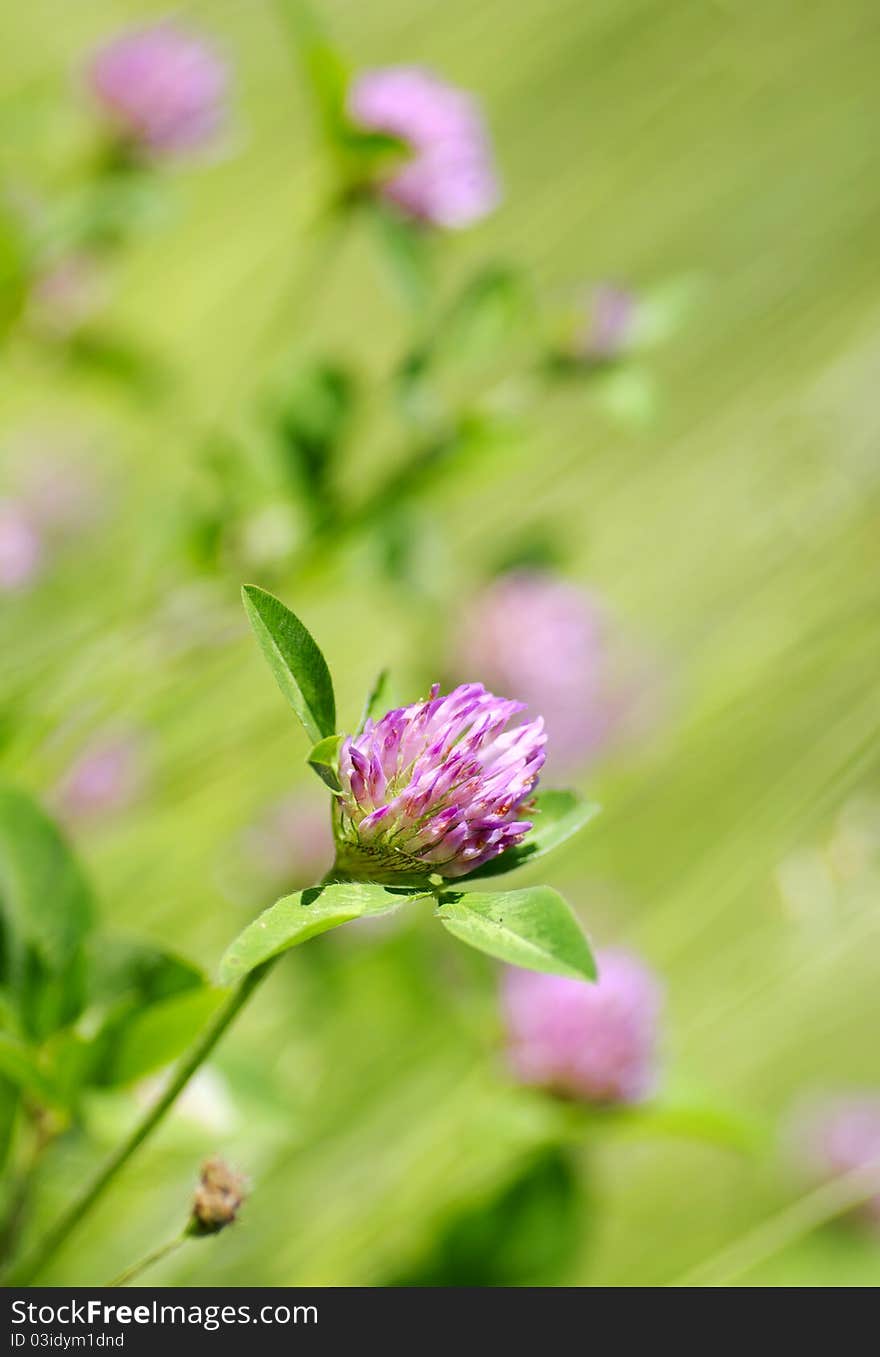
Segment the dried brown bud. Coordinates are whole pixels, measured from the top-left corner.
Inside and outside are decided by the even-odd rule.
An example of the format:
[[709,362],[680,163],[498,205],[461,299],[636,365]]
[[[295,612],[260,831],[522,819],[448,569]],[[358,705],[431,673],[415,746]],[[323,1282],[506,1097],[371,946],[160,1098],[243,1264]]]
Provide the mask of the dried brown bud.
[[247,1185],[245,1179],[234,1171],[218,1156],[212,1156],[202,1164],[199,1182],[194,1194],[192,1219],[190,1229],[191,1233],[200,1234],[216,1233],[235,1221],[239,1210],[245,1198]]

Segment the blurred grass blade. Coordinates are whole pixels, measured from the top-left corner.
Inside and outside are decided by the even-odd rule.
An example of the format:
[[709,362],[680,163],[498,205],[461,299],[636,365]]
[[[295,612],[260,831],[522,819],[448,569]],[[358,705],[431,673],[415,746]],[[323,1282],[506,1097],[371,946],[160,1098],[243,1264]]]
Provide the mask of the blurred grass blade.
[[335,700],[331,676],[322,653],[303,623],[275,597],[256,586],[244,585],[242,591],[244,605],[257,639],[283,693],[300,719],[313,744],[336,732]]
[[541,886],[523,890],[499,893],[447,894],[442,897],[436,913],[449,932],[475,948],[506,962],[536,971],[589,980],[596,979],[596,969],[590,945],[567,902],[552,888]]
[[379,674],[366,700],[358,726],[358,733],[362,732],[368,718],[375,721],[390,708],[390,674],[388,669],[383,669]]
[[283,898],[268,909],[243,931],[226,952],[220,964],[220,982],[226,985],[233,984],[270,958],[321,933],[357,918],[389,913],[406,903],[423,896],[424,892],[385,888],[379,885],[363,883],[334,883],[309,889]]
[[567,841],[599,813],[600,807],[595,803],[586,801],[575,792],[562,790],[548,790],[536,794],[534,809],[528,812],[529,818],[534,818],[534,828],[527,834],[523,843],[507,850],[461,879],[468,881],[492,877],[510,872],[541,858]]

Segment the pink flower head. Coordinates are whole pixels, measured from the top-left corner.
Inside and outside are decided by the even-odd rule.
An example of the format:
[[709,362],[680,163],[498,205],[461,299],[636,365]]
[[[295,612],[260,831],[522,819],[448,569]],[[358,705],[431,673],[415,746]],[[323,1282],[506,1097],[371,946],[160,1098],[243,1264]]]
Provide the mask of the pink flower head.
[[456,651],[456,668],[483,673],[491,684],[520,693],[530,709],[541,713],[546,723],[556,768],[574,768],[599,752],[615,731],[626,703],[612,681],[609,662],[608,619],[603,608],[593,598],[559,578],[541,572],[515,571],[492,582],[473,600],[460,625]]
[[228,82],[227,67],[207,43],[166,21],[152,27],[125,32],[96,53],[90,72],[91,90],[121,134],[135,144],[154,154],[172,154],[200,148],[213,138],[223,122]]
[[479,107],[471,95],[445,83],[425,69],[413,66],[398,66],[365,72],[354,83],[348,96],[348,113],[359,127],[398,138],[411,152],[410,158],[381,184],[383,194],[409,216],[446,228],[462,228],[486,216],[498,203],[500,193],[488,137]]
[[143,786],[143,767],[141,743],[132,733],[116,736],[100,736],[83,750],[66,772],[56,792],[59,810],[65,820],[72,823],[100,819],[126,808],[135,801]]
[[810,1175],[820,1181],[827,1181],[876,1164],[878,1189],[862,1206],[859,1213],[869,1224],[880,1228],[880,1094],[875,1093],[837,1095],[818,1101],[799,1115],[796,1130],[799,1157]]
[[85,461],[74,443],[65,448],[63,436],[54,435],[44,443],[34,440],[29,453],[29,460],[20,475],[20,493],[33,521],[53,544],[80,535],[96,525],[106,507],[103,484],[93,465]]
[[34,580],[42,564],[43,550],[42,538],[30,515],[24,506],[13,501],[0,502],[0,591],[10,592],[24,588]]
[[261,876],[287,889],[294,890],[312,886],[323,877],[333,860],[334,844],[325,798],[311,798],[305,795],[293,795],[273,805],[261,819],[246,831],[245,848],[249,858]]
[[68,339],[85,325],[97,312],[104,300],[105,291],[97,262],[86,253],[67,253],[50,262],[33,280],[28,301],[29,315],[37,331],[49,338],[57,340]]
[[634,294],[626,288],[608,282],[597,285],[594,289],[586,321],[581,325],[573,346],[578,357],[593,362],[608,362],[620,357],[631,341],[638,310],[638,302]]
[[427,700],[390,711],[377,722],[368,719],[362,734],[345,739],[338,758],[341,793],[335,802],[338,863],[342,867],[356,864],[359,872],[381,877],[403,873],[459,878],[522,840],[533,824],[522,816],[534,791],[544,759],[545,736],[541,719],[506,729],[508,723],[525,709],[522,703],[495,697],[479,683],[466,683],[442,697],[436,684]]
[[607,949],[597,955],[598,981],[592,984],[563,977],[517,969],[505,972],[503,1002],[507,1028],[509,1058],[514,1071],[521,1082],[541,1086],[566,1097],[597,1104],[637,1102],[650,1094],[656,1084],[658,1027],[662,1003],[662,989],[656,977],[640,959],[621,949]]

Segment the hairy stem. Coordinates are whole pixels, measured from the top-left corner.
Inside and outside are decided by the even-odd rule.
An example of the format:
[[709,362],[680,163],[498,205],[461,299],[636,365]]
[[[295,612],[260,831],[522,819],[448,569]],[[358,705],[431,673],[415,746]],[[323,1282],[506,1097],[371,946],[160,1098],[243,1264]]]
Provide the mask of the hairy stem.
[[220,1039],[277,960],[272,958],[246,976],[230,994],[181,1061],[173,1077],[158,1101],[148,1110],[94,1178],[64,1212],[33,1251],[8,1277],[7,1284],[26,1285],[44,1268],[100,1199],[122,1169],[160,1124],[190,1080],[210,1054]]

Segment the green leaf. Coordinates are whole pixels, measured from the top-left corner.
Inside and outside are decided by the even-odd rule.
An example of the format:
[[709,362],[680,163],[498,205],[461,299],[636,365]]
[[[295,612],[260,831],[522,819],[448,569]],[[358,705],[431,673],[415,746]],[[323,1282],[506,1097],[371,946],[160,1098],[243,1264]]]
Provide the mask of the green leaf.
[[120,244],[135,234],[155,229],[170,219],[173,211],[166,189],[157,176],[138,166],[123,152],[120,161],[109,159],[100,167],[98,175],[88,177],[56,203],[48,229],[47,241],[62,258],[67,251],[88,248],[100,251]]
[[582,1240],[584,1219],[590,1205],[587,1186],[570,1149],[550,1144],[529,1154],[491,1195],[481,1192],[450,1218],[446,1217],[435,1234],[429,1253],[404,1274],[391,1280],[392,1286],[451,1287],[459,1286],[510,1287],[558,1285]]
[[403,217],[391,207],[379,201],[370,200],[364,207],[378,242],[390,276],[403,302],[417,312],[425,308],[431,290],[431,275],[430,242],[423,229]]
[[225,997],[225,991],[211,986],[201,986],[172,996],[154,1004],[140,1012],[131,1012],[114,1034],[114,1042],[104,1058],[97,1081],[105,1086],[130,1083],[169,1064],[191,1043]]
[[342,149],[347,152],[349,162],[346,168],[354,190],[367,186],[388,175],[410,157],[410,149],[405,140],[386,133],[364,130],[349,123],[341,138]]
[[682,329],[699,301],[704,282],[697,274],[691,274],[668,279],[638,299],[632,326],[632,334],[629,347],[634,350],[652,348],[672,337]]
[[0,1172],[4,1169],[15,1139],[17,1117],[21,1096],[19,1086],[0,1075]]
[[313,744],[334,733],[336,724],[335,701],[331,676],[323,654],[302,622],[274,596],[254,585],[244,585],[242,591],[244,605],[255,634],[279,686],[301,721]]
[[637,428],[646,428],[656,416],[658,394],[657,385],[653,375],[646,370],[631,365],[624,368],[616,368],[603,373],[597,380],[597,397],[608,414],[622,423]]
[[345,62],[326,34],[313,8],[303,0],[280,0],[280,11],[286,22],[295,48],[303,65],[307,81],[324,134],[332,144],[344,140],[348,126],[345,105],[349,77]]
[[338,364],[316,361],[301,367],[284,392],[277,418],[277,433],[284,475],[308,513],[314,532],[326,531],[332,527],[339,514],[338,494],[333,480],[343,444],[351,426],[357,393],[355,380],[345,368]]
[[444,893],[435,912],[450,933],[479,950],[509,963],[533,970],[587,980],[596,979],[596,969],[590,946],[569,906],[559,893],[545,885],[519,891],[492,893]]
[[534,818],[534,827],[520,844],[507,850],[460,880],[467,881],[492,877],[510,872],[540,859],[567,841],[599,813],[600,808],[597,804],[586,801],[575,792],[560,790],[548,790],[537,793],[533,812],[529,811],[529,818]]
[[336,159],[343,186],[358,187],[391,160],[399,160],[408,154],[409,149],[405,142],[386,133],[361,129],[351,121],[347,108],[347,97],[351,79],[349,63],[331,39],[315,9],[304,0],[278,0],[278,7],[289,32],[297,57],[301,63],[321,133],[330,152]]
[[496,356],[523,323],[530,309],[530,298],[524,277],[517,271],[505,265],[493,265],[479,272],[466,286],[451,308],[440,330],[435,348],[449,354],[456,362],[465,363],[481,362]]
[[90,993],[92,1002],[104,1016],[82,1055],[81,1082],[102,1085],[126,1082],[170,1062],[184,1049],[215,1005],[218,992],[208,987],[203,973],[190,962],[147,943],[127,939],[103,938],[90,968]]
[[642,1104],[624,1108],[601,1110],[598,1115],[606,1119],[616,1133],[630,1137],[665,1137],[694,1141],[745,1154],[753,1154],[766,1150],[772,1138],[771,1128],[752,1114],[718,1100],[699,1087],[677,1081],[661,1091],[657,1097]]
[[283,898],[264,912],[240,934],[227,951],[220,964],[220,982],[225,985],[233,984],[261,964],[280,953],[328,930],[360,917],[385,914],[393,911],[409,900],[420,898],[425,892],[390,888],[368,883],[334,883],[312,888]]
[[5,1033],[0,1033],[0,1076],[23,1091],[31,1093],[43,1104],[55,1105],[62,1101],[51,1078],[41,1067],[38,1061],[37,1054],[26,1045]]
[[338,775],[338,760],[340,747],[345,737],[341,735],[332,735],[318,742],[312,749],[308,757],[309,765],[333,792],[340,792],[340,785]]
[[4,204],[0,204],[0,339],[4,338],[18,320],[26,304],[28,292],[28,273],[30,264],[27,247],[21,225]]
[[202,987],[207,982],[204,973],[190,961],[140,939],[102,935],[97,946],[91,949],[89,972],[90,978],[90,1001],[99,1004],[131,1003],[139,1009],[186,991]]
[[133,395],[142,399],[156,399],[166,386],[169,374],[158,358],[123,335],[92,327],[81,329],[70,337],[66,350],[66,360],[89,378],[101,378],[128,389]]
[[74,1019],[81,1010],[85,996],[85,959],[83,944],[93,924],[94,908],[90,889],[77,861],[54,823],[30,797],[11,787],[0,787],[0,929],[5,945],[0,948],[0,985],[6,988],[17,1011],[24,1032],[39,1039]]
[[30,796],[11,787],[0,787],[0,897],[16,932],[31,941],[48,963],[59,969],[65,967],[89,931],[93,920],[93,902],[87,882],[70,848],[54,823]]
[[358,726],[358,734],[362,731],[368,719],[376,720],[390,709],[390,674],[388,669],[383,669],[379,674],[367,698]]

